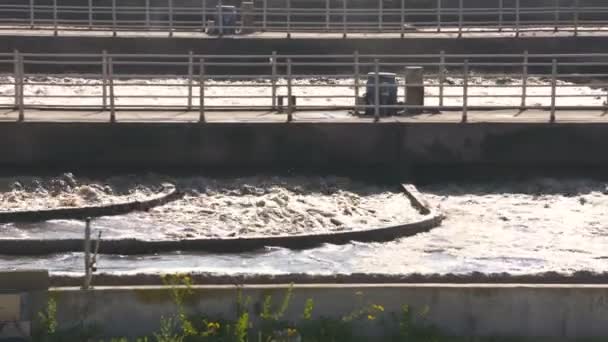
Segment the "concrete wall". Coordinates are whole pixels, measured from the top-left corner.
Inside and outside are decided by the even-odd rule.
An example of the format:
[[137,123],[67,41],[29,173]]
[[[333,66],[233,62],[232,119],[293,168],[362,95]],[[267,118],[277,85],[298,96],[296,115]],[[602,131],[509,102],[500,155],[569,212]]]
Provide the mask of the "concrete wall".
[[434,167],[453,166],[540,167],[549,172],[551,167],[608,167],[608,124],[598,123],[577,124],[507,123],[379,123],[216,123],[203,125],[180,123],[0,123],[0,166],[6,168],[47,168],[70,169],[89,168],[150,169],[202,167],[209,171],[215,168],[258,168],[267,170],[312,169],[335,169],[353,173],[362,170],[369,171],[375,169],[402,175],[404,170],[429,166]]
[[[379,304],[384,306],[387,313],[399,313],[403,304],[409,304],[416,313],[428,306],[428,321],[446,334],[466,336],[515,336],[565,338],[608,337],[608,286],[557,285],[411,285],[304,285],[295,287],[291,304],[286,314],[287,319],[297,322],[301,317],[306,299],[313,298],[315,305],[312,315],[340,318],[367,304]],[[133,336],[145,334],[158,329],[160,316],[175,313],[168,290],[154,287],[141,288],[98,288],[93,291],[83,291],[76,289],[54,289],[50,294],[58,300],[58,320],[63,324],[81,321],[100,324],[104,334],[112,336]],[[218,287],[195,287],[193,295],[186,300],[187,310],[191,313],[204,313],[215,317],[234,318],[236,305],[236,288],[232,286]],[[252,312],[259,312],[265,295],[272,295],[275,304],[280,302],[286,292],[286,286],[246,286],[243,291],[245,297],[250,296]],[[377,322],[368,327],[364,322],[362,333],[377,337],[381,326]]]

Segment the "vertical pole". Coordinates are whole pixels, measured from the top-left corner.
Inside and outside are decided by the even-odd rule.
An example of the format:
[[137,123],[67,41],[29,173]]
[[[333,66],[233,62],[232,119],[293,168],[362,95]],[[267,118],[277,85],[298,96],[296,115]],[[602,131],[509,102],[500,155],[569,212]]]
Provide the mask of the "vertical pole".
[[325,0],[325,19],[326,32],[329,32],[330,30],[330,0]]
[[150,0],[145,0],[145,21],[146,29],[149,30],[151,29],[150,14]]
[[169,14],[168,13],[169,17],[169,37],[172,37],[173,35],[173,0],[168,0]]
[[102,109],[104,112],[107,108],[107,88],[108,80],[107,82],[108,77],[107,58],[107,51],[103,49],[102,56]]
[[405,38],[404,37],[405,31],[404,33],[405,25],[405,0],[401,0],[400,15],[400,24],[401,38]]
[[117,22],[116,5],[116,0],[112,0],[112,10],[111,8],[112,14],[112,28],[113,36],[115,37],[117,34],[117,30],[116,26],[117,26],[116,20]]
[[199,121],[200,123],[204,123],[206,122],[205,113],[205,60],[201,58],[199,63],[200,67],[199,78]]
[[380,33],[383,31],[383,1],[385,0],[378,0],[379,4],[378,23],[378,29]]
[[217,7],[218,17],[219,37],[223,36],[224,31],[223,14],[223,5],[222,0],[219,0]]
[[201,27],[201,32],[205,32],[206,25],[207,19],[207,12],[206,14],[207,8],[206,0],[202,0],[201,3],[201,18],[202,22]]
[[444,102],[444,90],[445,74],[446,70],[445,63],[445,51],[442,50],[440,53],[440,57],[439,76],[439,106],[443,108]]
[[272,109],[273,111],[277,109],[277,54],[275,50],[274,52],[273,50],[271,59],[272,67],[271,91],[272,101]]
[[574,35],[576,36],[578,35],[579,21],[579,10],[580,2],[579,0],[575,0],[574,5],[575,9],[574,7]]
[[85,226],[84,247],[83,245],[84,253],[84,264],[85,270],[83,286],[83,290],[88,290],[90,286],[91,264],[90,266],[91,256],[91,233],[90,218],[87,218]]
[[110,108],[110,122],[113,123],[116,121],[115,109],[114,78],[114,74],[113,61],[112,57],[107,57],[108,65],[109,86]]
[[558,32],[559,26],[560,8],[560,0],[554,0],[554,32]]
[[528,60],[529,62],[528,50],[524,51],[523,59],[522,74],[522,87],[521,110],[525,110],[526,106],[527,90],[528,68]]
[[520,33],[520,0],[516,0],[516,37],[519,37]]
[[13,56],[14,68],[14,77],[13,75],[14,81],[14,107],[16,110],[19,106],[19,99],[20,97],[19,92],[20,88],[19,84],[20,74],[20,54],[18,50],[14,50]]
[[437,32],[441,32],[442,28],[441,19],[442,21],[442,0],[437,0]]
[[359,83],[360,73],[359,56],[359,52],[355,50],[354,55],[354,81],[355,103],[355,108],[354,112],[356,116],[357,115],[359,114],[358,102],[359,104],[359,87],[360,87]]
[[288,95],[287,93],[288,101],[287,122],[292,122],[293,118],[293,114],[294,108],[293,109],[292,88],[292,62],[290,58],[288,58],[287,61],[287,85]]
[[557,76],[557,67],[558,67],[556,59],[552,59],[552,72],[551,93],[551,110],[550,123],[554,123],[556,119],[555,115],[556,107],[556,98]]
[[35,19],[35,15],[34,0],[30,0],[29,4],[30,16],[29,14],[30,20],[30,28],[33,29],[34,27]]
[[54,35],[57,36],[58,34],[58,15],[57,0],[53,0],[53,17]]
[[468,81],[469,67],[469,63],[468,59],[464,60],[463,70],[464,68],[463,77],[463,104],[462,123],[464,123],[468,122]]
[[93,22],[93,11],[92,0],[89,0],[88,3],[88,29],[91,30],[92,30]]
[[188,103],[187,107],[188,111],[192,110],[193,85],[193,52],[189,50],[188,65]]
[[287,37],[288,39],[291,38],[291,0],[287,0]]
[[375,58],[374,63],[374,71],[375,69],[374,82],[374,122],[379,122],[380,118],[380,85],[379,64],[379,60]]
[[504,5],[503,0],[499,0],[498,8],[499,12],[499,24],[498,31],[501,32],[502,32],[503,28],[503,13]]
[[19,107],[18,121],[23,123],[24,119],[24,86],[25,80],[24,59],[23,55],[20,55],[19,58]]
[[343,4],[343,38],[347,38],[347,0],[342,0]]
[[264,33],[267,29],[267,14],[268,6],[267,1],[269,0],[263,0],[263,23],[262,30]]
[[463,21],[463,0],[459,0],[458,17],[458,36],[459,38],[462,37]]

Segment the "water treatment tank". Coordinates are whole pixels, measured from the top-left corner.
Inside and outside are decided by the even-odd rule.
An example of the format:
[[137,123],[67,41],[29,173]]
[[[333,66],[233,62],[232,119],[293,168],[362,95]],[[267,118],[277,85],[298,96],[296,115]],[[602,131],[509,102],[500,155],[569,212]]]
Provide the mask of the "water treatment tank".
[[[371,71],[368,75],[366,87],[366,104],[369,106],[375,106],[376,87],[379,87],[379,104],[382,106],[393,106],[397,105],[397,90],[396,75],[395,73],[381,72],[378,73],[378,85],[376,85],[376,73]],[[396,113],[397,107],[391,108],[380,107],[380,115],[392,115]],[[366,110],[366,115],[374,115],[375,111],[375,107],[368,107]]]

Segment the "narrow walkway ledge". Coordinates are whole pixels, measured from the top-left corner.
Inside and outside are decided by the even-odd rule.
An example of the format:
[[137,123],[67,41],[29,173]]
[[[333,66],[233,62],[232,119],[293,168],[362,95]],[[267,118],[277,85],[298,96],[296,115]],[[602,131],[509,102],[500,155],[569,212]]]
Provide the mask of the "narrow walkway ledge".
[[163,192],[148,199],[141,201],[137,201],[98,206],[92,206],[69,208],[62,208],[39,210],[35,210],[0,212],[0,223],[23,222],[39,222],[51,220],[66,219],[70,219],[74,220],[92,217],[123,215],[135,211],[145,211],[157,206],[163,205],[180,198],[184,195],[174,187],[172,186],[164,188]]
[[[353,241],[364,242],[383,242],[427,232],[440,225],[445,217],[425,207],[427,211],[423,219],[415,222],[387,227],[348,231],[336,233],[291,235],[281,236],[238,238],[204,239],[169,240],[144,240],[132,239],[102,240],[99,247],[99,253],[106,254],[134,255],[181,251],[189,251],[223,253],[238,253],[259,250],[269,247],[280,247],[298,250],[316,247],[326,243],[339,245],[349,243]],[[59,253],[77,252],[82,251],[83,239],[51,239],[47,240],[37,239],[1,239],[0,244],[1,255],[43,255]],[[412,194],[406,195],[411,198]]]

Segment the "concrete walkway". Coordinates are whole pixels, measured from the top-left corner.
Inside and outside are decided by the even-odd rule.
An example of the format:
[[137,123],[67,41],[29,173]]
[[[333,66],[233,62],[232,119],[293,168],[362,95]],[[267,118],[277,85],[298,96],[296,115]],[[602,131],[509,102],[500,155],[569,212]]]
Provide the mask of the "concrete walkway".
[[[80,111],[68,110],[26,110],[25,115],[25,122],[110,122],[110,111],[84,110]],[[472,123],[487,122],[503,122],[507,123],[520,122],[545,123],[549,122],[551,112],[543,110],[529,110],[521,112],[517,110],[496,110],[492,111],[468,111],[468,122]],[[132,111],[116,111],[117,122],[180,122],[187,123],[198,122],[199,116],[199,111],[163,111],[136,110]],[[206,112],[206,120],[211,123],[240,122],[248,123],[255,122],[265,123],[272,122],[287,122],[287,115],[266,111],[224,111],[220,112]],[[311,122],[315,123],[324,122],[330,123],[343,122],[350,122],[354,123],[367,122],[372,123],[374,118],[354,116],[347,111],[305,111],[293,113],[293,122]],[[380,123],[395,122],[430,123],[445,122],[452,123],[461,122],[463,112],[455,111],[436,114],[425,114],[406,116],[386,117],[381,119]],[[556,112],[556,122],[569,123],[587,123],[591,122],[608,123],[608,111],[594,110],[564,110]],[[10,109],[0,110],[0,122],[14,122],[18,120],[18,112]]]

